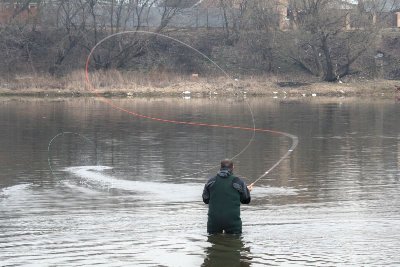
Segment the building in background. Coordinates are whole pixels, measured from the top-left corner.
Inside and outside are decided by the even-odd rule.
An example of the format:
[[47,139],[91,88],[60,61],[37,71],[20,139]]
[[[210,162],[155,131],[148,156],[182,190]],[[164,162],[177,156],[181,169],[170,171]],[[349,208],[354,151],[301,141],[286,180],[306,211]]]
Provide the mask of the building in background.
[[[255,2],[263,8],[268,8],[274,22],[282,31],[297,29],[297,20],[301,14],[301,2],[285,0],[175,0],[163,0],[156,6],[145,7],[148,13],[146,20],[150,27],[157,24],[161,18],[162,13],[159,9],[165,7],[179,8],[181,10],[171,22],[170,26],[178,28],[196,27],[197,28],[217,28],[226,26],[225,20],[233,19],[228,16],[224,16],[223,12],[230,15],[241,9],[247,4]],[[335,8],[348,13],[344,20],[344,27],[349,30],[355,29],[360,27],[354,19],[354,13],[362,11],[370,14],[371,23],[381,23],[387,28],[400,28],[400,0],[360,0],[356,1],[345,0],[341,1],[335,1]],[[40,7],[37,0],[2,0],[0,3],[0,26],[11,22],[26,23],[32,23],[38,20],[39,8],[45,9],[44,13],[48,16],[53,16],[51,6],[56,7],[57,1],[41,1]],[[107,10],[108,1],[97,1],[99,13],[105,16],[110,13]],[[135,27],[135,21],[129,23],[131,27]],[[106,12],[99,12],[104,9]]]
[[26,1],[8,0],[4,0],[0,2],[0,26],[10,22],[15,21],[21,23],[28,23],[32,21],[36,20],[38,13],[38,5],[37,1]]

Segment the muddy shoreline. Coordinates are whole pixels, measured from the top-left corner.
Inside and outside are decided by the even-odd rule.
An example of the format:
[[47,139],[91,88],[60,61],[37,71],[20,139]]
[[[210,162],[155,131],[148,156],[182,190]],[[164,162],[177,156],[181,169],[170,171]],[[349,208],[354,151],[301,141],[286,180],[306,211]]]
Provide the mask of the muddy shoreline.
[[227,96],[231,97],[238,96],[244,96],[253,97],[262,96],[279,98],[296,97],[315,97],[319,96],[328,97],[370,97],[399,98],[399,90],[395,88],[400,87],[400,81],[390,80],[368,80],[332,83],[309,81],[291,81],[275,78],[256,77],[258,78],[249,77],[242,79],[229,80],[225,78],[207,79],[190,77],[186,79],[140,83],[131,81],[127,82],[115,82],[111,81],[107,83],[98,82],[94,82],[92,86],[88,86],[83,80],[66,80],[62,81],[56,80],[48,80],[43,78],[38,82],[27,79],[10,83],[0,82],[0,96],[43,97],[153,97],[193,97],[195,98]]

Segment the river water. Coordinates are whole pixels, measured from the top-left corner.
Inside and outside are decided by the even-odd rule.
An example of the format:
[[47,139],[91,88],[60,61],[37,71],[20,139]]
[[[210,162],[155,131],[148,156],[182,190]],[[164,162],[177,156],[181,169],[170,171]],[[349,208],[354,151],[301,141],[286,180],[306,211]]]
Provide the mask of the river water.
[[[202,188],[208,177],[215,174],[219,160],[239,154],[252,138],[253,131],[172,124],[138,118],[115,109],[94,98],[38,99],[14,99],[2,98],[0,105],[0,266],[9,266],[277,266],[400,266],[400,104],[390,100],[332,99],[285,100],[261,98],[249,99],[256,127],[283,131],[298,136],[299,144],[293,154],[255,186],[250,205],[242,205],[243,234],[239,236],[220,235],[210,236],[206,235],[207,206],[201,202]],[[156,117],[185,121],[254,127],[247,102],[240,98],[224,99],[144,99],[112,99],[114,104],[125,109]],[[235,159],[235,172],[250,183],[272,166],[290,148],[291,140],[284,136],[257,132],[248,148]]]

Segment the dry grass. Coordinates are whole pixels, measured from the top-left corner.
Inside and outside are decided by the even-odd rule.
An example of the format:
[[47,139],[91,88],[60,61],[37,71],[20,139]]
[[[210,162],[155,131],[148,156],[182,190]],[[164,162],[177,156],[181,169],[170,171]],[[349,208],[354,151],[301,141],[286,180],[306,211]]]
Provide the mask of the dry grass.
[[[133,72],[122,72],[114,70],[89,73],[91,81],[96,93],[122,96],[149,95],[180,95],[185,92],[193,96],[220,95],[231,95],[244,94],[248,95],[295,96],[379,96],[385,95],[391,97],[396,94],[395,87],[400,85],[400,81],[384,80],[355,80],[344,83],[331,83],[317,82],[311,78],[307,79],[303,77],[294,81],[284,76],[269,75],[261,76],[248,76],[234,80],[227,77],[205,77],[193,75],[181,75],[160,70],[151,71],[147,73]],[[73,95],[94,95],[93,90],[86,84],[84,71],[77,71],[58,79],[49,75],[35,76],[20,76],[10,81],[0,80],[0,95],[62,95],[66,96]]]

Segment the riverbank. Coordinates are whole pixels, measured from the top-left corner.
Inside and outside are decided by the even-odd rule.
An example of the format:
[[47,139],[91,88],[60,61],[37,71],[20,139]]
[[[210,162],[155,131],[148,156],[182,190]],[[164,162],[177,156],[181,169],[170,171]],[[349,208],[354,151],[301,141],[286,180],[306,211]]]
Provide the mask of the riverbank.
[[188,76],[180,76],[163,73],[140,75],[130,73],[122,74],[118,72],[108,72],[90,75],[93,85],[89,86],[85,81],[84,73],[76,73],[62,78],[44,77],[32,77],[28,76],[17,77],[11,81],[0,81],[0,96],[22,96],[55,97],[101,96],[112,97],[142,97],[178,96],[193,97],[226,96],[235,96],[239,95],[250,96],[295,97],[314,97],[318,96],[331,97],[385,97],[390,98],[398,96],[396,88],[400,86],[400,81],[392,80],[349,79],[343,82],[332,83],[322,82],[310,78],[296,79],[280,76],[250,76],[232,79],[226,77],[212,78],[199,77],[195,74]]

